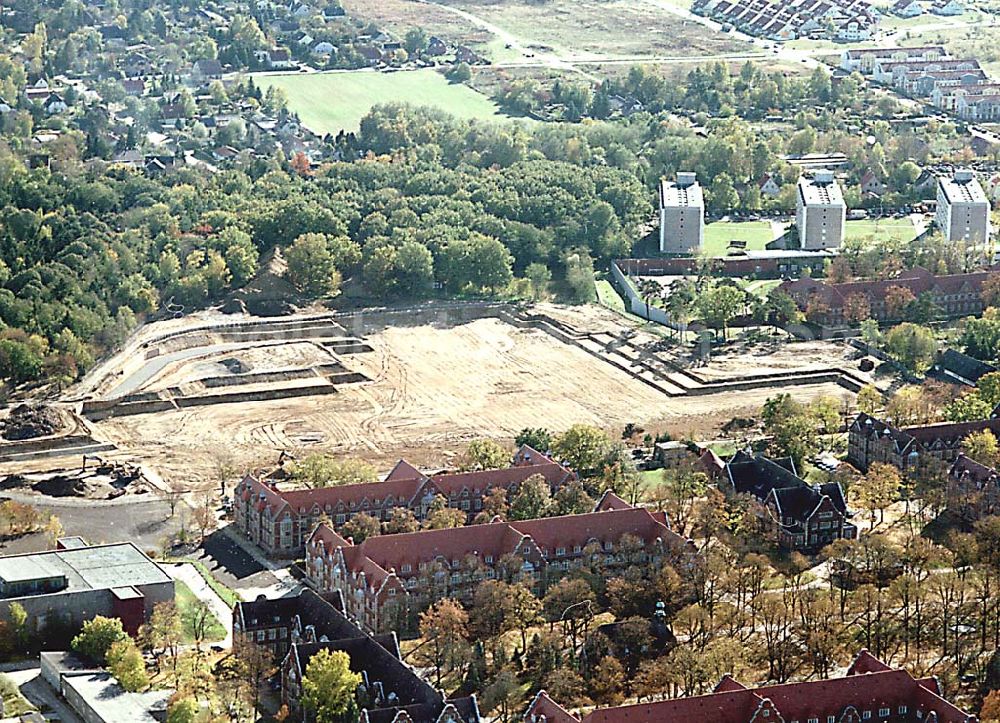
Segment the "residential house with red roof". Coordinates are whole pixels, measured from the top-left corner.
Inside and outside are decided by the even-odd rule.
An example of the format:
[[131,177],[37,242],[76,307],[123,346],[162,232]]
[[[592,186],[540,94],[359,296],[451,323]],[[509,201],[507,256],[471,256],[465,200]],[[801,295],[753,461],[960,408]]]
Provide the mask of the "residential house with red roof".
[[535,475],[541,475],[554,491],[577,477],[573,471],[549,457],[525,445],[515,452],[510,467],[504,469],[427,475],[404,460],[399,461],[382,482],[353,484],[313,489],[281,490],[277,480],[247,475],[237,486],[234,495],[234,524],[244,535],[271,556],[289,557],[301,554],[306,539],[321,519],[328,520],[333,529],[339,529],[355,515],[365,513],[385,522],[389,520],[395,507],[403,507],[412,511],[419,520],[425,519],[437,497],[445,497],[448,506],[466,512],[469,523],[481,511],[483,498],[493,489],[501,488],[514,495],[522,482]]
[[532,701],[523,719],[524,723],[761,723],[765,721],[792,723],[974,723],[977,717],[962,710],[944,698],[936,678],[915,678],[905,670],[892,668],[862,649],[843,678],[749,687],[726,675],[711,694],[648,703],[596,709],[582,716],[571,712],[540,691]]
[[847,460],[864,473],[873,462],[889,463],[904,472],[917,469],[925,458],[931,457],[949,464],[956,462],[961,452],[964,439],[971,433],[988,430],[1000,436],[1000,419],[995,415],[989,419],[965,422],[948,422],[897,428],[890,423],[861,412],[849,427]]
[[915,268],[904,272],[903,276],[891,279],[854,281],[841,283],[831,283],[822,279],[806,278],[783,282],[778,288],[790,296],[803,311],[809,311],[809,320],[826,327],[844,327],[849,323],[845,316],[848,300],[857,295],[867,302],[871,318],[880,322],[899,321],[901,313],[887,304],[887,291],[894,286],[908,290],[916,299],[926,293],[940,317],[949,318],[981,314],[985,307],[981,293],[983,282],[998,271],[985,271],[948,275],[935,275],[923,268]]
[[355,546],[324,523],[316,528],[305,546],[306,581],[319,592],[340,592],[348,614],[367,630],[377,632],[413,628],[416,615],[433,601],[447,596],[469,601],[477,585],[485,580],[498,579],[530,585],[541,597],[549,584],[587,562],[609,568],[641,563],[656,564],[668,560],[685,570],[696,564],[693,545],[670,529],[665,514],[629,506],[615,495],[604,495],[596,512],[522,521],[503,522],[372,537]]

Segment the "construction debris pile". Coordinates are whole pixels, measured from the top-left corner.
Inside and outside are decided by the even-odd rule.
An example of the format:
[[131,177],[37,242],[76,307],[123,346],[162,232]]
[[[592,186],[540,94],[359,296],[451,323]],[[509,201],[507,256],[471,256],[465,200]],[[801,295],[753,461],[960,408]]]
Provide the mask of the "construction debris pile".
[[23,404],[14,408],[0,426],[0,436],[6,440],[23,440],[52,435],[60,431],[63,427],[63,419],[58,411],[49,407],[31,406]]

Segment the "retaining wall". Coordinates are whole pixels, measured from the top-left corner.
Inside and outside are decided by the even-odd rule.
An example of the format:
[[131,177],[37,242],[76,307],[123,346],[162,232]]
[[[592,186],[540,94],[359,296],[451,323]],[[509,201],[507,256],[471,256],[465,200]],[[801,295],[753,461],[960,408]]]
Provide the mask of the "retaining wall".
[[225,393],[192,397],[182,397],[174,400],[178,408],[186,408],[219,404],[274,400],[304,396],[336,394],[338,389],[333,385],[325,384],[307,386]]

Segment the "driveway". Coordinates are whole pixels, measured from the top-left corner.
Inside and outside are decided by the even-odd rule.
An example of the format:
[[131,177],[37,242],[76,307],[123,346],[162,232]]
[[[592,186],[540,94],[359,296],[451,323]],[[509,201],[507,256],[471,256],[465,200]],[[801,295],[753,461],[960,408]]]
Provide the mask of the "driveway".
[[232,632],[233,616],[229,605],[211,588],[192,563],[176,563],[163,565],[167,572],[174,580],[184,582],[199,599],[205,603],[226,630],[226,637],[217,644],[227,649],[232,646]]

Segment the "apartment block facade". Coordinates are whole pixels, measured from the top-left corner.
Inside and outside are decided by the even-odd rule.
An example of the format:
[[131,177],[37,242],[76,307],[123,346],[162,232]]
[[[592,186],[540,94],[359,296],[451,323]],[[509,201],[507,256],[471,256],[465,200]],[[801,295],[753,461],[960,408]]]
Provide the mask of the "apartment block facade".
[[694,173],[680,172],[674,182],[662,180],[660,187],[660,252],[665,253],[693,255],[699,252],[703,246],[704,232],[704,201],[702,189]]
[[822,250],[839,248],[843,241],[843,236],[846,219],[846,204],[841,190],[831,171],[821,170],[814,172],[812,177],[800,177],[797,186],[797,198],[796,221],[801,247],[806,250]]
[[576,479],[575,472],[551,458],[525,445],[513,455],[510,467],[504,469],[442,474],[425,474],[407,462],[401,460],[382,482],[346,485],[313,489],[281,490],[278,481],[248,476],[237,485],[234,497],[234,524],[249,539],[269,555],[277,557],[291,557],[302,553],[306,539],[321,519],[328,519],[333,528],[339,529],[354,516],[363,513],[383,521],[389,520],[394,509],[401,507],[411,510],[419,520],[424,520],[438,497],[444,497],[449,507],[464,511],[469,522],[482,510],[482,500],[492,489],[501,488],[513,494],[521,483],[535,475],[541,475],[554,491],[567,482]]
[[432,601],[449,596],[468,602],[482,581],[496,579],[527,584],[541,597],[548,585],[587,562],[611,569],[624,565],[668,560],[683,569],[695,564],[694,550],[690,543],[670,529],[664,514],[632,507],[619,498],[606,494],[598,512],[523,521],[515,521],[374,537],[354,546],[326,525],[319,525],[305,547],[306,582],[321,592],[339,592],[345,602],[346,612],[365,629],[375,633],[412,627],[414,616]]

